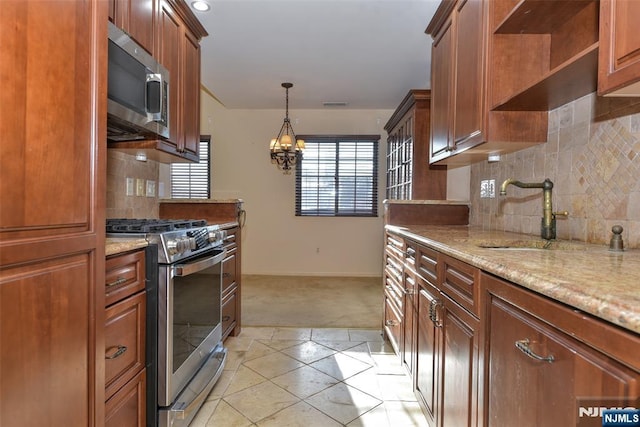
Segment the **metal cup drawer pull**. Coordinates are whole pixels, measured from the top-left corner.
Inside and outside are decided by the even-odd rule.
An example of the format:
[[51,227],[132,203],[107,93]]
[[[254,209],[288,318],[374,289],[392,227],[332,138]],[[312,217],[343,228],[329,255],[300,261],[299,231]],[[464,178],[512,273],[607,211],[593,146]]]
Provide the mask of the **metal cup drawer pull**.
[[[107,354],[105,355],[105,359],[112,360],[117,358],[121,356],[127,351],[127,347],[123,345],[116,345],[118,346],[109,347],[111,348],[107,349]],[[117,350],[112,354],[108,354],[110,350],[114,350],[113,349]]]
[[390,320],[386,320],[385,325],[391,327],[399,325],[399,322],[395,320],[391,319]]
[[530,343],[529,339],[519,340],[515,341],[515,346],[526,355],[535,360],[545,362],[552,363],[555,359],[553,355],[546,356],[541,356],[537,354],[533,351],[529,345]]

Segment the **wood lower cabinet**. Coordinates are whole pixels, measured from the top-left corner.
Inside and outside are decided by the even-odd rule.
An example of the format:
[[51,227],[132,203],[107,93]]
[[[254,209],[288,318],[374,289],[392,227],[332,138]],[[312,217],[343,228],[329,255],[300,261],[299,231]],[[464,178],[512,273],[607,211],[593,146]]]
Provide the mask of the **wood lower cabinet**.
[[[452,292],[452,296],[447,295],[445,289],[451,289],[453,284],[464,289],[463,295],[471,294],[471,307],[475,307],[479,270],[410,240],[387,234],[387,247],[385,253],[385,335],[392,344],[408,374],[413,378],[414,390],[429,422],[433,426],[477,425],[478,411],[478,380],[480,373],[480,343],[479,338],[480,322],[478,317],[467,309],[469,299]],[[401,260],[397,254],[405,254]]]
[[106,168],[107,2],[99,0],[74,1],[58,0],[0,1],[0,211],[0,426],[5,427],[41,426],[102,426],[104,419],[104,355],[100,348],[104,338],[104,294],[101,287],[104,281]]
[[527,427],[552,425],[573,426],[601,425],[599,417],[594,425],[580,419],[579,408],[627,406],[637,407],[640,397],[640,360],[638,356],[640,338],[530,292],[487,274],[483,274],[482,280],[485,297],[484,309],[486,341],[485,355],[486,367],[484,425],[491,426],[517,425]]
[[[105,292],[112,295],[105,309],[105,345],[104,349],[105,365],[105,390],[106,406],[105,425],[141,427],[146,425],[146,304],[144,251],[141,250],[107,258],[107,266]],[[119,288],[120,292],[114,292],[114,288]]]
[[440,299],[440,294],[436,287],[423,279],[419,279],[419,288],[417,314],[418,323],[416,349],[417,353],[414,385],[416,395],[430,426],[436,426],[439,421],[439,411],[440,399],[438,394],[440,389],[439,378],[439,365],[442,342],[441,325],[435,317],[434,310]]
[[405,244],[404,239],[387,233],[384,257],[383,286],[384,303],[383,304],[383,327],[384,335],[391,344],[397,354],[401,355],[404,351],[404,312],[405,308],[404,281],[404,262]]
[[428,248],[419,246],[425,276],[420,278],[420,290],[418,308],[419,326],[418,330],[417,359],[415,390],[426,416],[433,426],[466,426],[477,425],[478,412],[478,381],[480,374],[480,319],[462,305],[459,296],[446,294],[453,277],[462,281],[471,289],[479,286],[476,279],[478,270],[465,264],[459,265],[454,259],[436,252]]
[[439,365],[440,373],[438,377],[440,389],[439,398],[440,421],[437,426],[478,426],[478,383],[480,372],[479,360],[480,352],[480,320],[461,306],[455,301],[443,293],[441,309],[437,315],[436,322],[441,325],[442,345],[439,355],[440,359]]
[[640,15],[640,2],[633,0],[600,0],[599,50],[598,71],[598,95],[625,96],[640,96],[640,34],[637,29],[637,20]]
[[[429,425],[433,427],[464,426],[576,426],[580,427],[601,426],[601,419],[585,420],[579,417],[580,406],[585,412],[595,407],[638,407],[640,403],[640,336],[578,311],[483,271],[478,268],[435,250],[405,235],[400,236],[387,230],[385,254],[385,336],[390,342],[413,380],[415,394]],[[402,283],[397,280],[399,269],[404,272]],[[415,285],[415,299],[408,298]],[[398,253],[406,256],[398,265]]]
[[241,307],[241,290],[239,284],[239,248],[238,244],[239,232],[239,227],[234,227],[226,230],[227,234],[224,245],[227,251],[227,256],[222,263],[223,280],[222,289],[222,321],[223,339],[229,336],[238,336],[241,331],[240,319]]

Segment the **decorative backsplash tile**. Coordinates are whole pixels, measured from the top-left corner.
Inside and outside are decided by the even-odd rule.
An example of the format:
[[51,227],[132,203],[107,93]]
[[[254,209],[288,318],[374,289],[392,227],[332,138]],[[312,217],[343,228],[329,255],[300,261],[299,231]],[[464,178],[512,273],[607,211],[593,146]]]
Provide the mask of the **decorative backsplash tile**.
[[[159,163],[151,160],[143,161],[136,160],[135,156],[113,150],[107,150],[107,179],[106,218],[158,218],[159,214],[158,184],[159,168]],[[127,178],[133,179],[133,195],[127,195]],[[139,181],[142,185],[143,194],[138,196],[137,185]],[[147,186],[153,195],[147,193]]]
[[[612,225],[619,224],[624,227],[623,237],[627,248],[640,248],[640,108],[630,100],[617,102],[591,94],[549,112],[549,124],[548,143],[503,156],[499,163],[482,162],[471,165],[471,224],[486,228],[534,234],[539,234],[542,211],[542,191],[538,189],[525,189],[509,186],[506,197],[496,193],[496,198],[480,198],[481,180],[495,179],[497,188],[506,178],[514,178],[524,182],[542,182],[546,177],[554,181],[553,198],[553,211],[569,211],[569,217],[557,219],[557,234],[560,239],[576,240],[599,244],[608,244]],[[615,111],[616,106],[623,104],[624,108]]]

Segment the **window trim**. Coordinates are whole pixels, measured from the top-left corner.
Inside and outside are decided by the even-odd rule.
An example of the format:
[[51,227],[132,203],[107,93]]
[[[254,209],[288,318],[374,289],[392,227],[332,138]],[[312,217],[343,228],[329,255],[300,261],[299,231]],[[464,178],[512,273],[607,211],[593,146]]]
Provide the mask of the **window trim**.
[[[372,185],[371,210],[363,214],[351,212],[347,213],[340,213],[339,206],[336,204],[332,213],[322,213],[318,210],[313,213],[303,213],[301,208],[302,198],[302,166],[304,159],[304,152],[303,159],[296,167],[295,200],[295,216],[306,217],[378,217],[379,184],[379,180],[380,135],[363,135],[365,134],[353,135],[333,134],[331,135],[298,135],[298,138],[305,140],[305,143],[314,142],[320,143],[324,142],[337,144],[341,142],[362,142],[373,143],[374,149],[372,164],[373,168],[372,177]],[[336,160],[336,165],[339,165],[339,151]],[[338,183],[336,190],[340,187]]]

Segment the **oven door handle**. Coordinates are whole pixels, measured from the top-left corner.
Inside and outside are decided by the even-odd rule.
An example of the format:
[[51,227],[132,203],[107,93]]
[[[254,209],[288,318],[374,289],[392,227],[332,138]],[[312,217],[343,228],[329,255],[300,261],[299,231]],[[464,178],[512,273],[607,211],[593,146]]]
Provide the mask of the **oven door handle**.
[[226,249],[223,249],[220,253],[203,259],[199,259],[196,261],[183,264],[177,264],[173,267],[174,275],[179,277],[183,277],[201,271],[221,262],[226,256]]

